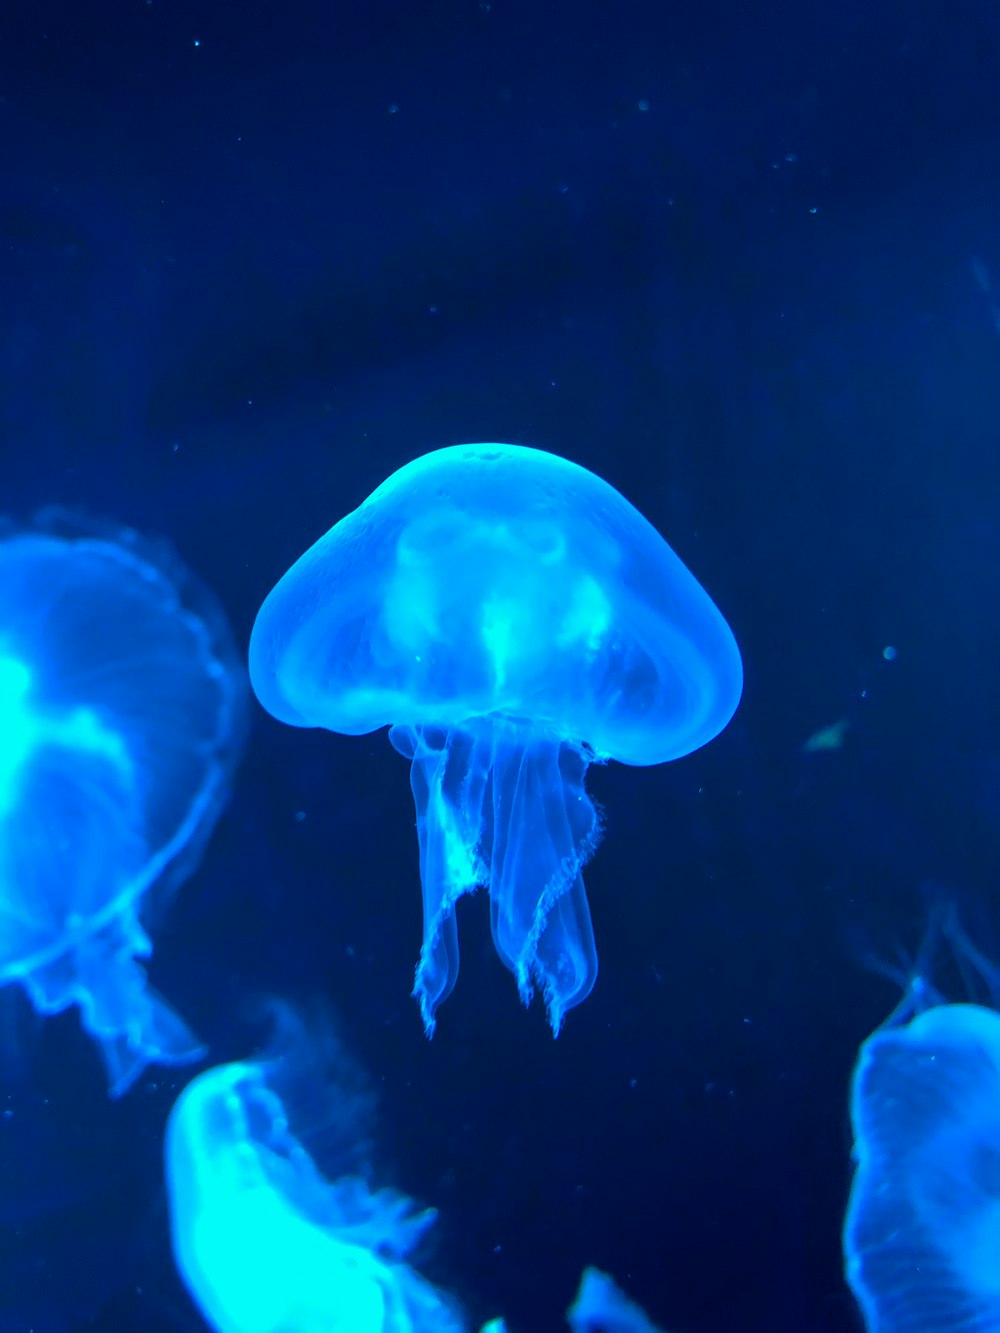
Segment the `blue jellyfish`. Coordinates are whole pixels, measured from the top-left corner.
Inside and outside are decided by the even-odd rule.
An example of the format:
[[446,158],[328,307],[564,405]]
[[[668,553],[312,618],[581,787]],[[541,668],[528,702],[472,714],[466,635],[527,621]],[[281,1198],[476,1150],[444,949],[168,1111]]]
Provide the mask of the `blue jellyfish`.
[[[372,1190],[362,1174],[327,1178],[292,1129],[282,1089],[282,1060],[233,1063],[208,1070],[188,1085],[172,1109],[166,1134],[165,1163],[173,1252],[181,1277],[212,1330],[224,1333],[461,1333],[464,1323],[448,1301],[405,1261],[436,1218],[433,1209],[418,1210],[410,1199],[389,1189]],[[352,1117],[351,1105],[340,1106],[337,1088],[330,1088],[332,1113]]]
[[601,838],[600,820],[584,784],[589,763],[611,759],[648,766],[686,755],[714,737],[732,717],[742,689],[741,661],[734,638],[715,605],[655,529],[610,485],[578,465],[544,452],[503,443],[442,448],[405,465],[312,546],[280,580],[260,609],[250,642],[250,680],[263,706],[280,721],[357,736],[391,724],[390,741],[411,763],[423,892],[423,941],[414,989],[429,1036],[437,1008],[455,986],[459,961],[455,906],[460,895],[487,884],[494,944],[527,1003],[536,984],[544,995],[553,1032],[558,1033],[566,1011],[589,995],[597,975],[596,953],[582,870]]
[[[589,1267],[584,1270],[574,1302],[566,1312],[566,1318],[572,1333],[661,1333],[660,1329],[654,1326],[642,1310],[623,1293],[611,1277],[595,1268]],[[497,1318],[484,1325],[479,1333],[509,1333],[504,1318]]]
[[225,797],[245,712],[246,689],[225,619],[209,594],[173,557],[127,530],[113,533],[65,517],[47,516],[35,529],[11,531],[0,537],[0,929],[0,984],[18,982],[39,1011],[50,1015],[75,1004],[105,1059],[112,1095],[123,1094],[149,1062],[179,1063],[201,1057],[201,1046],[177,1015],[149,988],[141,961],[151,955],[151,940],[139,917],[145,895],[171,888],[192,871]]
[[624,1295],[611,1277],[595,1268],[591,1267],[584,1270],[574,1303],[567,1312],[567,1320],[573,1333],[661,1333],[638,1306]]
[[1000,1016],[993,1009],[973,1003],[944,1003],[918,974],[891,1019],[863,1043],[852,1079],[851,1108],[856,1166],[843,1231],[845,1275],[871,1333],[994,1333],[1000,1326]]

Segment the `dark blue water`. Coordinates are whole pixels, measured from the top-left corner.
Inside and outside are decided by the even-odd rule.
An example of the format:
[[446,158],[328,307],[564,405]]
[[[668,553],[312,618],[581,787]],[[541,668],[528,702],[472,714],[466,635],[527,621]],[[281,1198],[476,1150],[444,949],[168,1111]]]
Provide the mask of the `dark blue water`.
[[[540,1005],[524,1013],[489,940],[485,901],[460,903],[463,973],[430,1045],[408,994],[419,940],[419,888],[406,767],[381,734],[353,740],[285,729],[257,714],[232,799],[201,867],[160,925],[152,977],[223,1060],[247,1054],[247,1005],[271,993],[349,1014],[349,1041],[382,1095],[379,1137],[385,1179],[442,1209],[429,1271],[481,1318],[504,1311],[517,1333],[556,1329],[585,1263],[607,1268],[662,1326],[692,1333],[846,1333],[861,1326],[840,1275],[839,1230],[850,1177],[847,1084],[857,1047],[899,997],[864,961],[919,942],[928,881],[951,886],[987,950],[999,937],[1000,653],[1000,10],[986,0],[913,5],[475,0],[69,4],[7,0],[0,28],[0,508],[22,518],[44,504],[74,505],[167,538],[221,598],[244,644],[263,595],[304,548],[412,455],[462,440],[507,440],[553,450],[596,470],[642,508],[708,589],[737,633],[748,674],[742,709],[721,739],[662,769],[594,771],[608,834],[586,877],[602,965],[596,989],[553,1044]],[[0,1078],[0,1326],[4,1333],[193,1333],[203,1325],[172,1270],[160,1160],[164,1120],[185,1075],[151,1073],[124,1102],[109,1104],[97,1056],[70,1015],[40,1026],[15,1009],[16,1048]],[[843,721],[840,748],[804,750],[817,730]]]

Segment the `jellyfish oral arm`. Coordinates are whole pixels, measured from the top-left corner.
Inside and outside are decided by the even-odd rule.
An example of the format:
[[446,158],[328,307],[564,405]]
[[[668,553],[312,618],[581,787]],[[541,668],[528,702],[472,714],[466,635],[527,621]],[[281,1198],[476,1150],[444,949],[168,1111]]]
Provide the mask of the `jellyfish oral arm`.
[[396,727],[389,735],[395,748],[411,760],[411,784],[416,805],[424,910],[424,937],[414,988],[428,1036],[434,1034],[436,1010],[455,986],[459,961],[455,909],[457,898],[483,884],[489,888],[492,939],[502,960],[514,974],[523,1003],[529,1003],[536,987],[542,991],[553,1032],[558,1035],[566,1012],[587,997],[597,977],[597,956],[582,870],[601,839],[600,820],[583,784],[590,759],[582,747],[502,718],[474,719],[459,729]]

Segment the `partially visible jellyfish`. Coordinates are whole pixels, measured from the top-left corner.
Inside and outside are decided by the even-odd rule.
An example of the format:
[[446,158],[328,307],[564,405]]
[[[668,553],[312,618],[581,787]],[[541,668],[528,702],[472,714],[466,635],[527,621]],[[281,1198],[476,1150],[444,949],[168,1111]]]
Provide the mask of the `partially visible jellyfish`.
[[428,1036],[434,1031],[436,1010],[456,984],[459,962],[455,906],[460,895],[488,885],[493,939],[526,1004],[538,986],[557,1034],[567,1010],[585,1000],[596,980],[597,956],[582,871],[602,836],[599,816],[584,786],[588,765],[612,758],[631,765],[652,765],[683,756],[708,742],[727,724],[740,699],[743,670],[734,637],[713,602],[655,529],[612,486],[576,464],[544,452],[502,443],[441,448],[404,466],[309,549],[272,589],[257,618],[250,645],[251,682],[263,706],[280,721],[358,736],[390,724],[390,741],[411,763],[423,891],[423,941],[414,987]]
[[[448,1301],[405,1260],[435,1220],[433,1209],[417,1209],[412,1200],[390,1189],[371,1190],[365,1177],[352,1171],[335,1179],[327,1178],[294,1132],[283,1092],[283,1059],[221,1065],[197,1077],[181,1094],[170,1116],[166,1135],[165,1162],[173,1250],[177,1267],[190,1294],[214,1333],[449,1333],[460,1333],[465,1324]],[[346,1117],[345,1137],[351,1136],[352,1101],[334,1086],[327,1088],[330,1115]]]
[[85,1027],[99,1044],[114,1096],[125,1092],[149,1062],[176,1064],[200,1058],[203,1048],[177,1015],[149,987],[141,962],[153,949],[139,912],[152,889],[159,897],[192,872],[221,807],[242,734],[246,690],[234,644],[222,613],[209,593],[175,558],[127,529],[112,532],[64,516],[48,515],[34,528],[0,534],[0,949],[0,984],[18,982],[39,1011],[50,1015],[77,1004]]
[[[575,1299],[565,1315],[572,1333],[663,1333],[648,1318],[638,1305],[626,1297],[611,1277],[595,1268],[589,1267],[583,1272]],[[479,1333],[509,1333],[505,1319],[497,1318],[484,1325]]]
[[589,1267],[584,1270],[576,1297],[566,1315],[572,1333],[661,1333],[640,1308],[623,1293],[611,1277],[595,1268]]
[[[981,1004],[944,1002],[919,970],[894,1014],[862,1045],[852,1079],[851,1109],[856,1167],[843,1229],[845,1277],[861,1309],[869,1333],[985,1333],[1000,1326],[1000,1014]],[[952,929],[950,939],[981,972],[989,969],[985,961]]]

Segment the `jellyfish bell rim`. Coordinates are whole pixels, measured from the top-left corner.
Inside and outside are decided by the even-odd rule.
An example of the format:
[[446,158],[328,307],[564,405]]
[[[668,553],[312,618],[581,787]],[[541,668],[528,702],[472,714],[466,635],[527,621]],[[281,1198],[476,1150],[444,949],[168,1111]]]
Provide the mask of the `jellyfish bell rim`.
[[[884,1048],[935,1046],[944,1040],[954,1044],[959,1043],[993,1048],[1000,1053],[1000,1013],[990,1007],[971,1001],[945,1002],[935,1002],[897,1026],[877,1028],[866,1040],[862,1048],[865,1060],[870,1063],[877,1052]],[[1000,1075],[1000,1054],[996,1059],[991,1055]]]
[[[735,636],[713,600],[654,525],[624,496],[599,475],[561,455],[523,445],[487,442],[451,445],[424,453],[399,468],[305,550],[267,594],[256,617],[249,644],[250,685],[265,710],[280,722],[302,728],[320,728],[346,735],[367,735],[392,725],[454,726],[459,716],[528,714],[553,732],[591,745],[600,759],[612,758],[636,766],[650,766],[688,755],[722,733],[737,710],[743,691],[743,666]],[[376,528],[372,514],[381,506],[420,494],[438,475],[443,483],[450,468],[467,463],[496,465],[506,469],[528,466],[558,490],[568,480],[580,490],[586,528],[608,541],[602,526],[616,524],[641,547],[643,560],[662,577],[650,581],[665,602],[675,602],[675,616],[633,593],[621,598],[628,614],[618,614],[623,640],[647,653],[661,682],[677,676],[681,686],[655,717],[637,716],[633,726],[624,726],[595,710],[601,734],[560,713],[556,695],[552,707],[470,707],[467,696],[458,701],[431,692],[424,700],[409,692],[373,687],[342,688],[328,673],[300,672],[290,667],[323,660],[324,643],[333,642],[344,628],[366,619],[376,577],[358,554]],[[659,637],[682,645],[688,671],[685,680]],[[337,590],[338,565],[364,584],[363,592]],[[701,645],[686,631],[685,618],[695,619],[709,642]],[[695,698],[694,720],[684,708]]]

